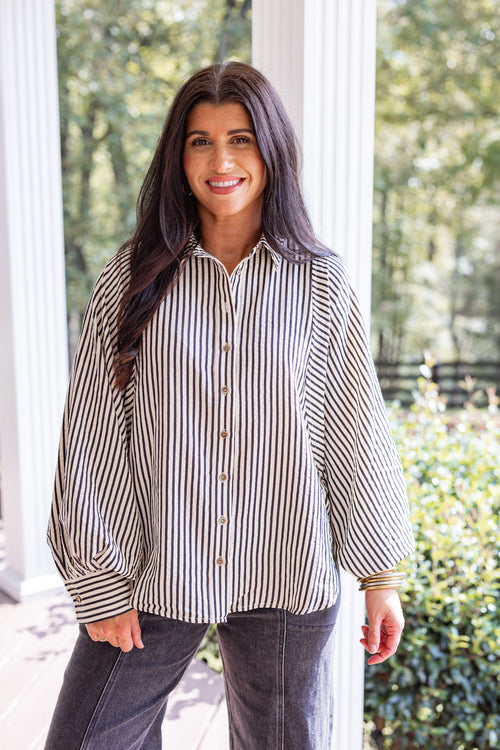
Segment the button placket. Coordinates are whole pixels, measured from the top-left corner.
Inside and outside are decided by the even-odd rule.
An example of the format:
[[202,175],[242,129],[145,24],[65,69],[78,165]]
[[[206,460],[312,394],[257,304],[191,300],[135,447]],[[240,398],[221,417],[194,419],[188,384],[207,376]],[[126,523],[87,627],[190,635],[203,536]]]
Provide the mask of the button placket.
[[[238,441],[237,419],[239,394],[236,389],[235,373],[239,372],[240,348],[240,330],[242,322],[238,313],[239,305],[245,285],[247,276],[243,272],[249,260],[245,259],[235,270],[230,278],[231,309],[227,319],[232,325],[231,332],[222,343],[229,345],[225,352],[227,354],[225,376],[221,371],[221,404],[220,441],[226,449],[227,463],[223,466],[228,475],[228,480],[225,487],[224,503],[220,506],[221,512],[217,521],[219,529],[219,545],[217,549],[225,563],[219,567],[220,575],[224,574],[227,590],[231,591],[232,581],[235,571],[232,567],[236,561],[232,559],[236,533],[233,518],[236,501],[235,494],[238,481],[237,471]],[[221,436],[227,432],[226,438]]]
[[217,498],[217,514],[215,518],[216,540],[216,549],[215,565],[225,581],[230,569],[227,565],[227,559],[230,554],[227,531],[228,525],[228,510],[230,502],[229,496],[232,477],[232,455],[230,438],[232,419],[232,400],[230,396],[231,390],[230,386],[233,367],[234,347],[235,312],[232,296],[232,291],[227,274],[221,292],[224,296],[221,301],[220,357],[218,425],[217,438],[219,442],[218,451]]

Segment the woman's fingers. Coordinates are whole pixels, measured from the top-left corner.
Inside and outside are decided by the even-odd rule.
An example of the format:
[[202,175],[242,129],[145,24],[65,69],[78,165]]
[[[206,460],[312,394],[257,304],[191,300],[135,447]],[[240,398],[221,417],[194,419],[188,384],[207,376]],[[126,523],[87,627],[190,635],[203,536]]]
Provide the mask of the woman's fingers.
[[144,646],[141,635],[141,630],[138,618],[138,614],[136,610],[130,610],[130,611],[114,617],[88,624],[86,626],[89,635],[94,642],[107,642],[112,646],[120,649],[125,652],[130,651],[135,646],[141,650]]
[[142,635],[137,613],[134,609],[135,619],[133,617],[132,620],[131,635],[133,643],[136,647],[140,649],[144,648],[144,645],[142,641]]
[[394,654],[397,650],[400,640],[400,633],[395,632],[389,633],[384,630],[384,626],[382,626],[380,635],[379,644],[375,653],[374,654],[368,642],[368,626],[362,626],[362,629],[364,637],[359,642],[373,655],[368,659],[368,664],[371,665],[383,662]]
[[367,614],[369,624],[362,626],[363,637],[360,642],[371,655],[368,661],[370,665],[383,662],[395,653],[398,647],[404,625],[404,620],[400,602],[396,591],[388,589],[370,591],[366,593]]

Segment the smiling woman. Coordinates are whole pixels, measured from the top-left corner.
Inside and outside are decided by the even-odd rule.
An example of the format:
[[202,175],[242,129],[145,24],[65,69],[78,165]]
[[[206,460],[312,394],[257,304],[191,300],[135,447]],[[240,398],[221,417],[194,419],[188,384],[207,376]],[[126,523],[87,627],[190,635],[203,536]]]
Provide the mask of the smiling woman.
[[369,664],[381,663],[396,651],[403,625],[395,565],[411,551],[413,542],[403,479],[355,297],[340,259],[316,240],[300,193],[296,144],[290,121],[274,89],[259,71],[236,62],[201,70],[182,87],[174,101],[140,195],[136,233],[104,268],[89,305],[68,391],[49,537],[53,553],[83,627],[68,669],[47,742],[47,750],[159,750],[167,698],[183,674],[211,624],[216,622],[229,709],[231,746],[235,750],[323,750],[331,744],[333,693],[332,664],[335,627],[340,598],[339,564],[362,580],[370,626],[363,626],[361,643],[370,653]]
[[[206,250],[223,252],[228,263],[244,256],[262,234],[275,252],[293,262],[302,262],[329,253],[313,232],[300,189],[298,149],[295,134],[286,110],[270,82],[256,69],[241,63],[232,62],[222,65],[215,65],[198,72],[180,89],[167,118],[159,143],[140,193],[138,205],[138,221],[135,234],[121,250],[131,253],[131,279],[121,303],[117,351],[114,363],[117,386],[125,388],[131,377],[142,333],[169,290],[175,283],[186,259],[186,250],[191,237],[205,240]],[[216,221],[198,200],[186,175],[184,160],[192,150],[211,150],[210,132],[213,125],[205,119],[196,126],[202,130],[191,142],[186,137],[193,129],[192,118],[209,107],[214,111],[230,105],[233,116],[238,111],[236,129],[244,127],[244,139],[252,139],[265,169],[265,183],[262,198],[266,210],[259,213],[249,208],[246,219],[252,222]],[[224,139],[233,126],[219,123]],[[205,177],[219,177],[211,166]],[[247,150],[240,137],[240,149]],[[204,196],[209,188],[203,186]]]
[[201,228],[200,244],[222,262],[230,273],[252,249],[261,235],[263,195],[266,184],[266,170],[248,112],[241,104],[229,102],[219,105],[203,102],[192,108],[187,120],[187,130],[183,160],[184,171],[191,190],[198,203]]

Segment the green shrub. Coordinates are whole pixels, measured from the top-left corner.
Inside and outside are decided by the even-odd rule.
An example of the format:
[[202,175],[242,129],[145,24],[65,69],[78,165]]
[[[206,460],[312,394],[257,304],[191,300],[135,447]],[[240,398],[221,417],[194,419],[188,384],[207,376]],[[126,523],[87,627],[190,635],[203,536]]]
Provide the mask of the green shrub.
[[217,636],[216,625],[212,623],[197,653],[197,658],[206,663],[208,667],[222,674],[222,660],[218,643]]
[[470,379],[463,385],[471,392],[465,411],[449,412],[434,385],[423,378],[411,413],[402,414],[394,407],[391,417],[406,476],[416,541],[416,554],[403,563],[409,577],[402,595],[406,626],[398,654],[383,664],[365,668],[365,720],[372,725],[371,741],[374,747],[407,750],[415,748],[443,750],[492,750],[500,747],[500,717],[498,707],[500,622],[498,557],[500,549],[498,518],[500,494],[500,422],[498,416],[498,398],[490,391],[490,409],[479,411],[473,405],[477,395]]

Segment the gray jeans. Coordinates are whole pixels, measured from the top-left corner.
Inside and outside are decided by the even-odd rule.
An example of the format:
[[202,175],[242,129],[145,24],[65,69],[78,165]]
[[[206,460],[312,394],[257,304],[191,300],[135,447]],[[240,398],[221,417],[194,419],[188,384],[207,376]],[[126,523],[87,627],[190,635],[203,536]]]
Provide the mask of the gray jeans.
[[[333,700],[332,674],[334,629],[338,608],[336,606],[306,615],[293,615],[281,609],[262,609],[229,615],[228,621],[216,626],[222,658],[229,719],[230,750],[324,750],[331,747]],[[160,750],[162,746],[161,731],[168,696],[180,680],[208,630],[208,624],[192,624],[141,612],[140,617],[144,649],[124,653],[106,643],[93,643],[83,625],[66,671],[64,680],[44,750]]]

